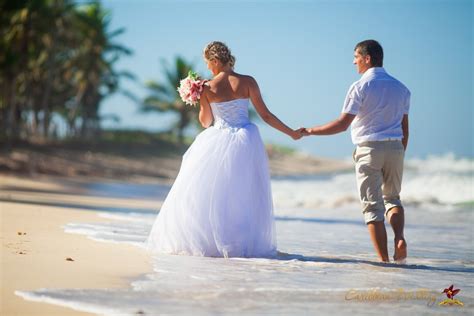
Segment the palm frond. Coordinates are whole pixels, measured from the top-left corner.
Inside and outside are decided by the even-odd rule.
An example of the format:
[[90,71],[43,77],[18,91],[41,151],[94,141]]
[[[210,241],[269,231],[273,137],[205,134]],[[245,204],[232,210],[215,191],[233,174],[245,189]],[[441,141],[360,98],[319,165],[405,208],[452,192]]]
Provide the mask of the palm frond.
[[110,53],[110,52],[117,53],[121,53],[125,55],[130,55],[134,52],[132,50],[121,45],[110,43],[105,47],[105,49],[106,51]]
[[113,39],[112,38],[122,34],[125,32],[125,28],[123,27],[121,28],[120,28],[109,33],[108,36],[109,39]]
[[165,86],[155,81],[147,81],[145,84],[147,88],[153,91],[154,92],[156,92],[164,94],[172,94],[171,92],[175,93],[174,92],[174,88],[172,92],[170,88],[171,87]]
[[176,111],[177,110],[173,103],[165,101],[162,100],[153,96],[151,96],[144,99],[143,104],[141,110],[145,112],[154,111],[164,112],[172,110],[172,111]]
[[126,97],[134,102],[138,104],[141,104],[141,99],[134,94],[134,93],[127,89],[120,89],[119,92]]
[[132,81],[136,81],[137,80],[136,75],[128,71],[120,71],[116,73],[117,76],[122,78],[126,78]]

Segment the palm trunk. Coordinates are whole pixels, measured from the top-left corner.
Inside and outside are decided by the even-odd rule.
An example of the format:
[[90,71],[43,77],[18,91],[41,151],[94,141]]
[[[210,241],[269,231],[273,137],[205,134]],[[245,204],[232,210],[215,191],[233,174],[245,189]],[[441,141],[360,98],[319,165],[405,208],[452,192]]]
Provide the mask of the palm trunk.
[[16,86],[16,76],[11,82],[10,90],[9,101],[9,112],[7,118],[8,125],[7,130],[7,137],[11,143],[19,138],[18,125],[16,119],[17,115],[16,114],[17,110],[16,93],[15,94]]
[[12,135],[12,130],[11,123],[12,125],[11,116],[11,111],[12,101],[14,90],[13,88],[14,84],[14,76],[9,76],[7,75],[4,82],[2,86],[2,96],[4,100],[3,108],[1,109],[0,126],[4,126],[3,127],[1,132],[7,141],[8,143]]
[[48,137],[49,130],[51,118],[51,113],[50,98],[53,85],[53,69],[54,65],[53,60],[55,53],[55,44],[57,40],[57,31],[53,31],[52,36],[52,43],[50,48],[49,53],[48,59],[46,65],[46,80],[45,84],[46,86],[44,91],[42,100],[41,105],[41,109],[42,107],[44,115],[43,126],[43,135],[46,140]]
[[49,68],[47,71],[47,79],[46,88],[43,94],[42,102],[41,103],[41,107],[43,110],[43,116],[44,114],[43,123],[43,134],[44,138],[48,138],[48,135],[51,118],[51,111],[49,103],[51,92],[52,86],[51,82],[52,80],[51,71]]

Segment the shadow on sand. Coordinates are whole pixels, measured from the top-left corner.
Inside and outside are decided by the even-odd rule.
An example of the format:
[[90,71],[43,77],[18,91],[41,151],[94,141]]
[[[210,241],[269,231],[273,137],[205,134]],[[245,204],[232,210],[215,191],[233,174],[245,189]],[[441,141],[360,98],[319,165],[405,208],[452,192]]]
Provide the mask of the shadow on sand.
[[116,213],[130,213],[151,214],[149,215],[157,214],[157,209],[143,208],[117,207],[80,204],[69,203],[54,201],[38,201],[18,200],[6,198],[0,198],[0,202],[18,203],[20,204],[35,205],[57,207],[59,207],[89,211],[100,211]]

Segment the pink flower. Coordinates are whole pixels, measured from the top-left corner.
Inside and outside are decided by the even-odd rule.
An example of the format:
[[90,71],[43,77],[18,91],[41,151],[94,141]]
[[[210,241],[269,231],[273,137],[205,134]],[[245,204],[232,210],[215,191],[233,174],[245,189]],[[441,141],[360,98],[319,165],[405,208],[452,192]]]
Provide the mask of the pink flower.
[[186,104],[194,106],[198,104],[201,94],[203,90],[203,86],[207,83],[207,80],[200,80],[196,73],[190,71],[187,77],[180,81],[180,85],[177,90],[183,102],[187,103]]

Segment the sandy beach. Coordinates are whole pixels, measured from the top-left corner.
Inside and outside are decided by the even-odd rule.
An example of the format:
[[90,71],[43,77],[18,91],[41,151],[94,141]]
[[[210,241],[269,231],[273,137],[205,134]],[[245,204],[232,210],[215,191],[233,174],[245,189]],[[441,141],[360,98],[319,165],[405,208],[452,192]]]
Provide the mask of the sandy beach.
[[[1,237],[2,242],[1,261],[1,294],[0,315],[85,315],[89,314],[53,305],[28,301],[14,294],[14,290],[32,290],[40,288],[110,288],[129,287],[129,279],[151,270],[148,254],[136,247],[125,245],[98,243],[81,235],[66,234],[61,226],[73,221],[88,222],[107,221],[90,210],[92,206],[123,205],[128,203],[117,199],[84,196],[69,186],[59,183],[57,179],[41,178],[34,180],[24,180],[17,177],[1,176],[0,212],[1,216]],[[73,203],[75,207],[65,207],[64,203]],[[136,205],[139,201],[127,201]],[[141,201],[141,206],[146,206],[146,202]]]
[[[270,153],[272,184],[279,251],[287,254],[275,260],[209,260],[197,257],[164,256],[154,259],[141,248],[134,245],[145,240],[149,229],[173,178],[146,174],[152,163],[154,173],[177,173],[180,160],[146,156],[137,158],[103,153],[57,150],[34,152],[22,149],[0,157],[0,204],[2,249],[1,254],[1,315],[67,315],[126,314],[178,314],[219,312],[233,314],[240,305],[250,314],[305,314],[309,311],[327,314],[336,310],[345,315],[365,315],[370,302],[348,303],[343,294],[353,287],[369,292],[375,289],[397,290],[401,288],[410,293],[428,288],[437,304],[443,300],[442,290],[452,284],[461,289],[460,300],[466,304],[459,314],[469,314],[472,310],[472,212],[467,201],[472,201],[472,192],[465,184],[472,175],[472,162],[448,157],[408,162],[405,183],[404,199],[407,203],[407,233],[410,243],[410,263],[404,267],[382,267],[376,262],[359,210],[352,172],[332,172],[348,170],[348,163],[296,154]],[[408,300],[397,302],[381,302],[389,315],[399,315],[400,307],[407,308],[407,314],[438,314],[439,306],[427,307],[425,301]],[[455,250],[450,240],[438,240],[448,229],[456,242]],[[453,189],[447,193],[442,184],[448,182]],[[28,295],[28,300],[15,294],[15,290]],[[36,158],[26,159],[22,168],[19,156]],[[87,313],[60,306],[74,306]],[[284,177],[292,171],[301,176]],[[439,171],[433,176],[431,169]]]
[[[8,151],[0,152],[0,174],[8,174],[25,178],[35,178],[42,175],[63,177],[79,179],[86,181],[116,180],[139,183],[148,182],[158,182],[172,183],[178,173],[185,148],[174,148],[168,151],[163,151],[162,146],[134,144],[100,144],[47,145],[21,144]],[[266,146],[272,176],[301,175],[319,174],[353,169],[351,162],[312,156],[308,154],[297,152],[285,152],[273,145]]]
[[[109,289],[130,287],[130,279],[149,272],[152,268],[149,256],[145,251],[130,245],[97,242],[82,235],[64,233],[63,225],[73,222],[111,222],[97,215],[99,210],[112,207],[154,210],[160,207],[159,201],[142,199],[108,197],[88,195],[83,188],[85,183],[112,181],[171,184],[178,172],[182,157],[178,154],[155,158],[152,153],[142,157],[113,153],[60,148],[27,148],[21,147],[0,155],[0,203],[2,248],[1,257],[1,274],[2,290],[0,308],[0,315],[83,315],[88,314],[53,305],[28,301],[14,294],[15,290],[33,290],[41,288],[66,288]],[[344,162],[316,158],[302,154],[285,154],[268,147],[272,176],[282,176],[290,174],[315,174],[347,169],[350,165]]]

